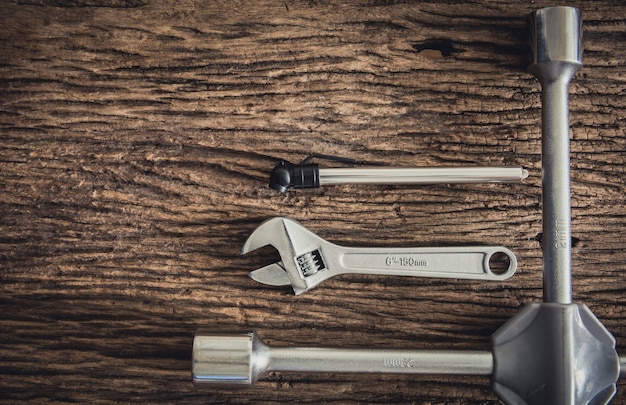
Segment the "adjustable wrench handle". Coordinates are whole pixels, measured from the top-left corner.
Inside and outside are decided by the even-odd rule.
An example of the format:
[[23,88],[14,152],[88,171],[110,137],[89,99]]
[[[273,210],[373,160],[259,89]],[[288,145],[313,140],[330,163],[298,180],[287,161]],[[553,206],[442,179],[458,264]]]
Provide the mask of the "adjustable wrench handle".
[[375,274],[405,276],[492,280],[502,280],[512,276],[517,266],[515,255],[509,250],[503,247],[477,246],[455,247],[396,249],[372,248],[347,248],[344,253],[338,256],[338,273]]

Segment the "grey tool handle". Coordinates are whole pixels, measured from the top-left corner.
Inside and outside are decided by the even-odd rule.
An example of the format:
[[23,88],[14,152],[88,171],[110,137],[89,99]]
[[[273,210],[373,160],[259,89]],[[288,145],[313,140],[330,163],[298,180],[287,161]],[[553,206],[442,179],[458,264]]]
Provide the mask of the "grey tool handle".
[[325,168],[319,168],[319,185],[347,184],[442,184],[465,183],[487,183],[504,182],[511,183],[520,182],[528,176],[528,172],[520,166],[507,166],[503,167],[434,167],[412,168],[388,167]]
[[336,256],[331,256],[328,260],[338,262],[329,267],[337,269],[335,274],[355,273],[364,274],[451,278],[486,280],[503,280],[509,278],[515,271],[517,267],[516,257],[510,250],[499,246],[470,246],[468,247],[407,248],[340,248]]
[[528,177],[528,171],[518,166],[511,166],[495,167],[491,166],[481,167],[408,167],[363,166],[357,167],[320,168],[317,164],[308,163],[313,157],[319,157],[353,163],[357,160],[334,157],[326,155],[312,154],[297,165],[282,160],[270,173],[269,183],[270,187],[284,193],[291,187],[298,189],[305,188],[317,188],[323,185],[348,184],[411,184],[415,185],[434,184],[469,183],[489,183],[502,182],[513,183],[520,182]]

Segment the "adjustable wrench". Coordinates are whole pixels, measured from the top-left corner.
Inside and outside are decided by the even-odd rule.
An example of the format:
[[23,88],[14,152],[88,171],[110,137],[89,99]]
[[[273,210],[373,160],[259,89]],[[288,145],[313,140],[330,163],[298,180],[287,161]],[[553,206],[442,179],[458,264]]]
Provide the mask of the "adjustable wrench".
[[[253,271],[248,275],[254,280],[268,285],[281,286],[291,285],[296,295],[302,294],[327,279],[336,275],[353,273],[366,274],[494,280],[504,280],[513,275],[517,266],[516,256],[507,248],[496,246],[445,247],[431,248],[357,248],[339,246],[321,238],[291,219],[278,217],[265,221],[249,236],[242,249],[242,254],[270,245],[277,249],[282,260]],[[496,264],[496,259],[501,260],[504,268],[492,268],[492,264]]]

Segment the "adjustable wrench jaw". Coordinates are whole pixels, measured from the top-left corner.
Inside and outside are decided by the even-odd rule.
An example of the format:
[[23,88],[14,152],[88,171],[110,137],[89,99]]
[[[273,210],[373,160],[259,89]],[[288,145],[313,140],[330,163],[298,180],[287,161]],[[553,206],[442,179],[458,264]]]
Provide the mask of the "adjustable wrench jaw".
[[272,218],[261,224],[249,237],[242,248],[241,255],[268,245],[273,246],[279,253],[281,261],[250,272],[249,277],[265,284],[278,286],[291,285],[295,294],[299,295],[309,290],[328,278],[336,275],[330,270],[337,267],[332,265],[327,261],[338,255],[328,254],[328,250],[333,250],[334,245],[326,241],[308,230],[293,220],[286,218]]

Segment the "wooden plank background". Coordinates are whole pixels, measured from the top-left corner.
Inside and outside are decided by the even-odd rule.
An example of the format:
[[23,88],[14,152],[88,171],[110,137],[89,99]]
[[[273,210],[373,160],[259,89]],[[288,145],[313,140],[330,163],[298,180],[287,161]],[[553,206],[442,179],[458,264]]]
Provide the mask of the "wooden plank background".
[[[489,349],[489,336],[527,303],[541,300],[540,87],[528,72],[524,15],[554,2],[489,1],[251,1],[27,0],[2,2],[0,16],[0,403],[350,403],[497,404],[488,377],[272,374],[252,389],[195,389],[190,380],[191,342],[198,327],[256,330],[269,344],[432,349]],[[619,352],[626,354],[626,262],[624,165],[626,153],[626,4],[607,0],[566,2],[583,8],[585,37],[585,67],[571,85],[574,299],[587,304],[617,338]],[[519,272],[504,283],[372,276],[345,276],[330,280],[298,298],[287,288],[268,288],[249,279],[246,273],[277,258],[270,249],[240,257],[239,251],[248,234],[266,218],[288,215],[330,241],[351,246],[427,246],[502,244],[517,252]],[[336,186],[280,194],[266,187],[268,172],[280,158],[298,162],[311,152],[356,158],[368,163],[407,166],[523,165],[531,177],[516,185]],[[626,403],[622,381],[614,403]]]

